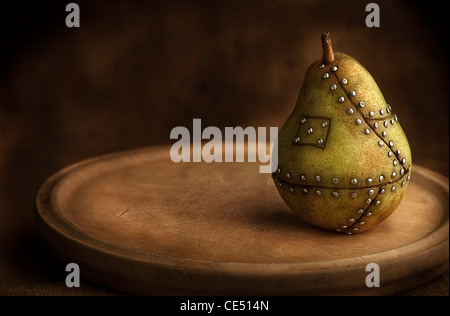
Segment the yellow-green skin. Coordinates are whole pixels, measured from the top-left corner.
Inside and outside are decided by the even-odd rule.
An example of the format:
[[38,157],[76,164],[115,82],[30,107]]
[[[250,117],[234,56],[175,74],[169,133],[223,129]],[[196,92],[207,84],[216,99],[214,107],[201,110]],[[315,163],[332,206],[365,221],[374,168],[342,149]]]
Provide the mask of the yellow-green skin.
[[[406,136],[390,106],[386,102],[376,82],[367,70],[353,58],[342,53],[335,53],[335,60],[330,64],[324,66],[322,60],[317,61],[309,67],[300,91],[296,107],[281,129],[278,136],[278,169],[272,176],[280,194],[289,207],[305,221],[315,226],[330,230],[349,234],[362,232],[371,228],[390,216],[401,201],[407,188],[411,172],[411,150]],[[336,84],[336,89],[332,89],[332,84]],[[331,70],[335,65],[338,70]]]

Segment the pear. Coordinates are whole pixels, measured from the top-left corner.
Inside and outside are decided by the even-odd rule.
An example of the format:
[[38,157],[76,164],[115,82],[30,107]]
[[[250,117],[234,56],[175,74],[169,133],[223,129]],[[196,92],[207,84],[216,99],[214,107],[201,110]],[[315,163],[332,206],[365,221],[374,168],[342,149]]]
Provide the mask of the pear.
[[294,109],[280,130],[278,137],[278,166],[272,177],[281,196],[287,205],[306,222],[314,226],[342,233],[350,234],[363,232],[375,226],[392,214],[402,200],[410,180],[412,159],[409,143],[396,115],[386,102],[377,84],[371,75],[358,61],[343,53],[333,52],[329,33],[322,34],[323,58],[313,63],[307,71]]

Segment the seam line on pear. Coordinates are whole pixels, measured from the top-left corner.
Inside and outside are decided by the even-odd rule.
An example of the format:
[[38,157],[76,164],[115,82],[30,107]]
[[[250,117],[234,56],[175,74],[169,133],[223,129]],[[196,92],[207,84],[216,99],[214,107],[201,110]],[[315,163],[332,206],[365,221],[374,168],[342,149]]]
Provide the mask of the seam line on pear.
[[[379,118],[371,118],[367,120],[374,121],[384,121],[384,120],[393,118],[395,117],[391,114],[385,117]],[[352,103],[353,105],[355,104],[353,103]]]
[[274,172],[272,175],[277,178],[277,179],[290,186],[295,187],[299,187],[311,189],[315,188],[319,189],[338,190],[360,190],[374,188],[378,188],[379,190],[384,186],[394,184],[404,179],[410,173],[406,172],[403,175],[397,179],[393,181],[390,181],[376,185],[369,186],[347,187],[334,187],[324,186],[312,185],[293,183],[288,182],[280,177]]
[[[361,116],[364,121],[378,138],[382,141],[384,142],[384,144],[388,146],[388,145],[385,141],[372,126],[372,125],[367,122],[366,118],[355,103],[353,101],[351,98],[347,98]],[[348,95],[348,91],[346,90],[342,84],[340,79],[337,75],[336,72],[332,72],[332,73],[335,77],[336,78],[339,85],[346,95]],[[392,151],[397,160],[400,161],[399,157],[395,151]],[[401,168],[405,171],[407,170],[402,165]],[[383,119],[370,119],[373,120],[385,120]],[[393,117],[392,113],[389,117]]]

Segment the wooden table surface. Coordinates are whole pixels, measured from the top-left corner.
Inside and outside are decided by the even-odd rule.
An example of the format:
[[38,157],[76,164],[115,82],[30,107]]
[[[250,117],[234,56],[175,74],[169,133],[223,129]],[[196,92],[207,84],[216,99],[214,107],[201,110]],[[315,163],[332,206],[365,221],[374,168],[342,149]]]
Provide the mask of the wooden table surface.
[[[151,5],[140,2],[78,1],[82,10],[81,28],[72,30],[65,26],[65,5],[55,1],[33,4],[26,13],[19,4],[0,4],[0,37],[2,41],[0,81],[0,295],[114,295],[118,293],[84,280],[81,289],[69,289],[63,284],[66,274],[38,233],[34,214],[34,200],[38,189],[46,178],[64,167],[90,157],[123,150],[170,143],[169,135],[172,127],[183,126],[192,129],[192,118],[201,118],[203,126],[281,126],[293,107],[307,67],[321,56],[320,33],[330,31],[336,51],[342,51],[357,59],[371,72],[400,121],[411,144],[414,162],[449,177],[448,161],[448,49],[441,39],[445,34],[443,10],[429,11],[405,1],[377,1],[381,10],[381,27],[369,29],[365,24],[365,4],[352,1],[235,1],[187,2],[176,0],[168,2],[156,1]],[[403,295],[448,295],[448,272],[437,279]]]

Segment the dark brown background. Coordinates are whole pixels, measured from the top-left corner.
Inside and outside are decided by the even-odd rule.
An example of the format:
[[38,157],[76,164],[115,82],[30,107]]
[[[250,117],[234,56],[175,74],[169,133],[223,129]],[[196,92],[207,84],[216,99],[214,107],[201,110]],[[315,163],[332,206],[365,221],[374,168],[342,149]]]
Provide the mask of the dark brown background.
[[[65,26],[65,1],[37,1],[25,5],[0,3],[0,237],[0,295],[74,295],[115,293],[84,280],[80,289],[69,289],[64,286],[65,268],[55,260],[36,230],[33,205],[36,192],[44,180],[59,169],[83,159],[110,152],[170,142],[169,131],[176,126],[191,126],[193,118],[201,118],[203,126],[281,126],[293,107],[307,67],[321,57],[320,34],[325,31],[331,32],[335,50],[345,52],[358,60],[370,71],[399,118],[411,144],[414,162],[448,176],[448,57],[445,10],[427,10],[431,4],[416,5],[406,1],[377,1],[381,10],[381,28],[367,28],[365,6],[369,1],[273,1],[265,0],[243,1],[76,1],[81,7],[81,28],[71,30]],[[448,295],[448,272],[440,278],[404,295]]]

